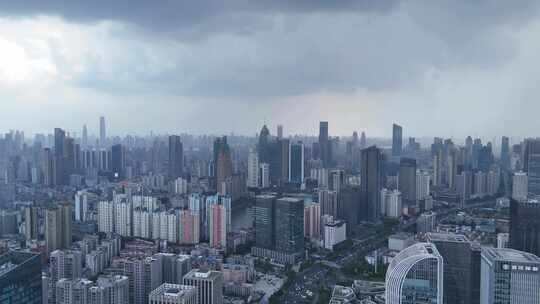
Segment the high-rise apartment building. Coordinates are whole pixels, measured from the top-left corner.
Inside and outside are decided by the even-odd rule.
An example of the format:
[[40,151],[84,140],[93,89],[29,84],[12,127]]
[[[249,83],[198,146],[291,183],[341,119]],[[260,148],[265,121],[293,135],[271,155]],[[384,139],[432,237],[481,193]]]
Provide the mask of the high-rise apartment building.
[[56,207],[47,209],[45,212],[45,236],[47,251],[49,253],[55,250],[62,249],[66,249],[70,247],[72,242],[72,209],[70,203],[60,203]]
[[526,173],[522,171],[514,173],[513,177],[512,198],[513,199],[518,201],[527,199],[528,193],[528,177]]
[[36,239],[38,239],[39,229],[39,222],[37,208],[32,206],[29,206],[24,209],[25,219],[25,235],[27,240]]

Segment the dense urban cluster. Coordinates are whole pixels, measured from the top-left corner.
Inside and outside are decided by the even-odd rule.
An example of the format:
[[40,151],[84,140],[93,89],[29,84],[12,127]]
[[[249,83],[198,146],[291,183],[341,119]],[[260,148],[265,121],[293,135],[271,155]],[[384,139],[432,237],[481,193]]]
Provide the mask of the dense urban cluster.
[[293,303],[432,304],[540,304],[540,139],[502,137],[486,142],[481,139],[403,138],[403,127],[393,124],[391,138],[368,137],[364,132],[345,137],[331,136],[328,121],[319,123],[319,136],[285,135],[285,126],[279,125],[274,136],[266,125],[254,136],[171,135],[167,134],[108,136],[104,117],[100,117],[98,135],[91,134],[85,124],[80,134],[58,128],[51,134],[36,134],[29,139],[22,131],[11,131],[0,137],[0,303],[59,304],[149,304]]

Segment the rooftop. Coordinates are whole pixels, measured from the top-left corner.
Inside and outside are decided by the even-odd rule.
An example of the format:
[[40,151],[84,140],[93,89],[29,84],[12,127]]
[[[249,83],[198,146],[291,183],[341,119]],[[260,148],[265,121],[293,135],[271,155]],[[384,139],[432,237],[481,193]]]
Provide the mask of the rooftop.
[[487,247],[482,249],[482,256],[492,261],[500,261],[520,263],[529,263],[540,264],[540,258],[533,254],[516,250],[503,248],[489,248]]
[[436,241],[455,242],[464,243],[468,243],[469,241],[466,236],[458,234],[448,233],[429,233],[428,235],[428,239],[433,242]]

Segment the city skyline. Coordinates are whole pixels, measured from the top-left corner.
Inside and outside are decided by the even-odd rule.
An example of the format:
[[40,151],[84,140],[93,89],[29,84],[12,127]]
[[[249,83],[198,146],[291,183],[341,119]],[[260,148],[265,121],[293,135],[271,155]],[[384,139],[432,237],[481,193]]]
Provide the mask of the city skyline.
[[5,54],[0,61],[0,129],[6,130],[16,125],[30,134],[61,125],[70,130],[79,128],[81,118],[105,115],[117,123],[109,128],[113,134],[142,133],[151,129],[158,133],[183,131],[200,134],[222,129],[239,134],[252,134],[256,126],[268,121],[284,124],[290,133],[311,133],[313,128],[301,122],[324,120],[333,121],[334,134],[346,134],[366,128],[374,136],[387,135],[387,126],[395,121],[417,136],[444,134],[448,137],[464,137],[473,131],[488,136],[505,133],[511,136],[532,136],[539,125],[534,113],[538,111],[536,86],[537,70],[535,55],[540,47],[535,38],[540,30],[538,4],[533,1],[520,1],[520,5],[495,1],[472,3],[450,1],[428,4],[412,1],[379,1],[375,4],[358,1],[330,3],[323,1],[296,2],[272,1],[253,3],[238,0],[226,5],[210,1],[199,1],[197,5],[182,3],[156,5],[144,2],[136,2],[109,4],[102,1],[90,8],[81,1],[56,1],[48,7],[32,2],[0,4],[0,46]]

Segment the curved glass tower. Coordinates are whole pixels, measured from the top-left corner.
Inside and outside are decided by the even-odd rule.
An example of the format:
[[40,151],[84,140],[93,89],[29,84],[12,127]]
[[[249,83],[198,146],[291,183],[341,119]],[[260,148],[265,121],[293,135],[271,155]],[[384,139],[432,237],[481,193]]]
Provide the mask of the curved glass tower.
[[392,261],[387,272],[386,281],[386,304],[443,304],[443,259],[434,244],[428,243],[418,243],[400,252]]

